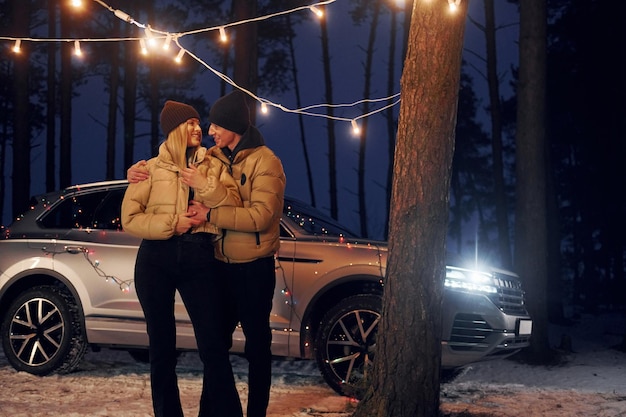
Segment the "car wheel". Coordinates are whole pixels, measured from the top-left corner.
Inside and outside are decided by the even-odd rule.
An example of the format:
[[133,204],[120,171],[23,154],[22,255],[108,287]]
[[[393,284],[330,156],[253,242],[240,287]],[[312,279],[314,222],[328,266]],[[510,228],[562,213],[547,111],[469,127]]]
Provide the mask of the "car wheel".
[[82,326],[82,321],[76,304],[71,295],[66,291],[54,286],[38,286],[24,292],[14,300],[6,311],[6,315],[2,318],[1,333],[2,343],[6,358],[15,369],[37,375],[45,375],[55,372],[64,373],[72,371],[79,364],[85,353],[87,345]]
[[382,299],[375,295],[356,295],[343,300],[327,312],[323,319],[315,341],[317,363],[326,382],[339,394],[352,397],[360,398],[365,390],[365,378],[372,368],[376,337],[381,314]]

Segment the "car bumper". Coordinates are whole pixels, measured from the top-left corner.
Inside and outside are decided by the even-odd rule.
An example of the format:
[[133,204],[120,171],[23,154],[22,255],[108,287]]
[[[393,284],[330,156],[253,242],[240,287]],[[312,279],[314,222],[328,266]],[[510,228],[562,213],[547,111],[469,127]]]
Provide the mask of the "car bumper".
[[526,311],[506,312],[497,306],[485,295],[458,291],[446,291],[444,298],[444,324],[442,342],[442,368],[449,368],[458,367],[469,363],[492,358],[501,358],[509,356],[528,346],[530,341],[532,322]]

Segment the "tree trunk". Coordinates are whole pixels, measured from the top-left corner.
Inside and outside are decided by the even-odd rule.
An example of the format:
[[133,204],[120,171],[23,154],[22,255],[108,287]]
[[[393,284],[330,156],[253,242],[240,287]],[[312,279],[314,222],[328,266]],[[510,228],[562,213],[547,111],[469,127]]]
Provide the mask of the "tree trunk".
[[[388,138],[387,147],[389,163],[387,168],[385,192],[386,192],[385,219],[385,223],[383,235],[383,239],[387,240],[389,233],[389,217],[391,196],[393,173],[393,165],[395,145],[395,134],[397,130],[397,126],[396,119],[394,115],[394,110],[391,106],[393,99],[386,103],[390,106],[386,112],[386,120]],[[397,10],[392,9],[391,13],[390,36],[390,41],[388,55],[387,94],[390,98],[396,90],[395,84],[396,82],[396,72],[395,68],[396,56],[396,38],[395,34],[397,30]]]
[[[296,108],[302,108],[301,99],[296,60],[295,48],[294,45],[293,26],[289,13],[286,17],[288,38],[288,45],[291,62],[291,70],[294,83],[294,91],[296,102]],[[304,117],[301,113],[297,115],[301,142],[303,149],[303,153],[307,176],[307,181],[309,189],[310,203],[313,207],[316,207],[316,201],[314,185],[310,159],[308,154],[306,136],[304,125]]]
[[497,70],[496,34],[495,21],[494,0],[485,0],[485,26],[486,48],[487,76],[489,91],[489,104],[491,128],[493,164],[494,196],[498,236],[498,243],[501,266],[507,268],[512,268],[511,248],[509,234],[508,208],[505,189],[502,135],[502,115],[499,88],[499,79]]
[[[234,45],[235,51],[233,79],[236,84],[254,93],[257,91],[258,61],[258,56],[257,25],[255,21],[244,25],[240,25],[236,26],[236,36]],[[246,20],[256,16],[257,4],[256,0],[234,0],[233,4],[234,16],[236,21]],[[248,103],[250,107],[250,114],[251,122],[254,123],[256,119],[256,102],[253,98],[248,98]]]
[[[329,169],[329,188],[330,210],[330,216],[334,219],[338,219],[337,183],[336,166],[336,141],[334,125],[334,112],[333,107],[329,106],[326,111],[328,116],[327,123]],[[324,17],[320,22],[324,80],[325,92],[325,99],[326,103],[333,103],[332,88],[332,82],[328,32],[326,19]]]
[[444,2],[416,2],[413,7],[406,59],[401,83],[402,101],[400,110],[394,170],[390,224],[389,255],[383,300],[382,318],[376,348],[371,384],[364,398],[357,407],[354,417],[431,417],[439,414],[442,313],[441,308],[445,270],[445,247],[449,202],[449,188],[452,162],[464,31],[467,2],[462,2],[456,13],[452,14]]
[[[53,191],[56,187],[56,103],[56,60],[57,46],[54,42],[47,45],[47,72],[46,113],[46,151],[45,149],[46,161],[45,169],[46,177],[46,191]],[[57,35],[56,31],[57,27],[56,25],[58,1],[48,1],[48,38],[55,38]]]
[[[116,132],[117,130],[118,90],[119,86],[120,58],[120,45],[117,43],[110,46],[111,50],[110,54],[111,58],[110,64],[109,85],[108,111],[106,141],[106,179],[115,179]],[[115,33],[120,34],[121,21],[114,23]],[[122,176],[125,177],[125,171],[127,167],[123,167]]]
[[545,92],[546,72],[546,33],[547,19],[546,0],[528,0],[520,3],[520,59],[517,116],[516,155],[516,198],[515,268],[525,282],[527,306],[533,319],[533,331],[530,350],[534,361],[544,362],[550,359],[547,323],[547,284],[548,280],[547,209],[545,145],[545,121],[544,117],[546,108]]
[[[59,152],[59,183],[61,188],[71,185],[72,179],[72,86],[72,57],[73,45],[68,42],[63,42],[60,47],[61,55],[60,98],[60,129]],[[60,13],[60,29],[62,38],[71,38],[71,16],[67,13]]]
[[[29,111],[29,73],[30,45],[23,43],[21,52],[14,57],[14,66],[13,70],[14,78],[14,90],[13,105],[14,109],[13,128],[12,185],[12,215],[14,219],[28,207],[31,179],[30,168],[30,136]],[[17,36],[28,37],[30,24],[30,2],[25,4],[18,0],[14,0],[12,5],[13,15],[13,33]]]
[[[359,207],[360,233],[362,237],[368,237],[368,223],[366,193],[365,168],[366,164],[366,152],[368,125],[368,117],[362,120],[359,145],[358,162],[358,197]],[[380,1],[375,1],[373,5],[372,18],[369,28],[369,33],[366,51],[366,57],[364,70],[364,86],[363,99],[369,99],[371,95],[371,84],[374,48],[380,12]],[[369,114],[369,103],[366,101],[363,105],[362,114]]]
[[[124,171],[135,162],[134,151],[135,129],[136,102],[137,88],[137,64],[138,44],[128,42],[123,45],[124,61],[123,101],[123,155]],[[128,30],[128,36],[142,36],[130,25],[126,25],[126,30]],[[134,12],[131,9],[130,13]]]

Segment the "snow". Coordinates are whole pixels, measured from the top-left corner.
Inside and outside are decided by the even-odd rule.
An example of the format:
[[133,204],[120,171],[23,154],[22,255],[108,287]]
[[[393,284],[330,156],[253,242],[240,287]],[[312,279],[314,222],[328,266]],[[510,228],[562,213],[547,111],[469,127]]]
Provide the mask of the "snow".
[[[571,340],[571,351],[563,351],[563,363],[553,366],[532,366],[513,359],[488,361],[467,366],[454,380],[441,384],[441,409],[444,416],[516,416],[595,416],[599,417],[626,416],[626,354],[612,348],[621,342],[626,326],[626,319],[623,314],[582,315],[573,326],[550,326],[551,346],[558,347],[564,338]],[[67,417],[107,416],[126,417],[152,416],[148,366],[133,360],[127,352],[104,349],[99,352],[88,353],[78,370],[70,374],[39,377],[13,370],[0,352],[0,417],[62,416]],[[273,380],[268,417],[289,416],[348,417],[356,405],[355,401],[338,395],[326,386],[317,369],[314,361],[277,359],[273,363]],[[196,416],[201,382],[199,361],[196,353],[186,353],[180,358],[178,370],[181,398],[187,416]],[[231,357],[244,410],[247,396],[246,373],[247,361],[238,356]]]

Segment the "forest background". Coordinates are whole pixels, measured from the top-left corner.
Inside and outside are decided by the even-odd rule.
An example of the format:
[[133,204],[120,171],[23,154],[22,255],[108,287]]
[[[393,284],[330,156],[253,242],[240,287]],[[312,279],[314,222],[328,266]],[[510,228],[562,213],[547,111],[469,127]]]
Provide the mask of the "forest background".
[[[388,0],[320,2],[326,16],[319,21],[307,6],[288,14],[274,14],[315,3],[288,1],[148,1],[118,2],[85,1],[82,9],[72,9],[68,1],[52,0],[0,1],[0,39],[4,45],[0,67],[0,214],[4,225],[27,207],[30,195],[78,183],[124,178],[126,168],[136,160],[152,157],[161,138],[157,117],[166,98],[189,102],[207,116],[212,101],[231,89],[225,74],[236,81],[244,59],[252,76],[241,84],[269,106],[269,115],[256,114],[256,123],[284,164],[288,180],[287,193],[320,208],[364,236],[385,240],[398,107],[398,95],[408,24],[404,4]],[[560,256],[550,256],[549,305],[552,320],[570,315],[572,305],[588,310],[620,308],[625,304],[624,245],[626,202],[620,192],[625,189],[625,46],[615,31],[623,26],[625,6],[607,0],[575,2],[549,0],[547,122],[549,244]],[[470,1],[450,197],[449,249],[463,256],[478,258],[506,268],[512,266],[515,189],[515,96],[518,14],[514,2]],[[150,24],[154,33],[190,33],[173,42],[168,53],[139,54],[140,40],[147,36],[143,28],[117,18],[113,10],[121,10],[138,22]],[[238,56],[234,51],[247,24],[231,25],[254,4],[247,16],[272,16],[257,21],[258,60],[251,49]],[[186,52],[179,66],[172,61],[182,46]],[[220,44],[220,28],[234,41]],[[74,57],[75,40],[79,40],[83,57]],[[321,103],[329,104],[307,111],[290,111]],[[353,119],[361,129],[360,136],[351,133]],[[11,51],[19,39],[23,50],[19,55]],[[334,107],[347,102],[357,105]]]

